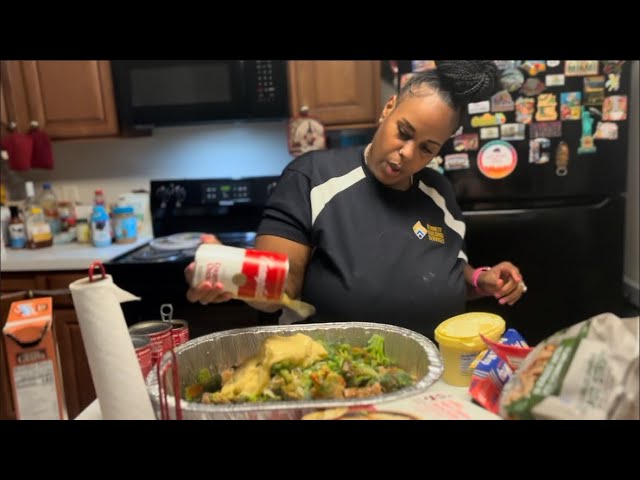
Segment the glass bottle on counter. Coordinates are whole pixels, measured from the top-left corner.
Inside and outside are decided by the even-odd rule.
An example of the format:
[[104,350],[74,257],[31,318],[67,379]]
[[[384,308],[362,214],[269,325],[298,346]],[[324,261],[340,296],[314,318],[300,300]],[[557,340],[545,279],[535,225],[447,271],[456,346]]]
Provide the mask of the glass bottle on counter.
[[35,192],[33,182],[29,181],[25,183],[26,193],[27,197],[25,201],[24,214],[24,220],[26,228],[27,240],[26,246],[33,249],[51,246],[53,242],[53,237],[50,226],[46,221],[43,210],[37,202],[35,198]]
[[38,201],[43,210],[46,221],[50,225],[52,233],[55,235],[61,231],[61,222],[59,216],[58,202],[56,196],[51,187],[50,183],[46,182],[42,184],[42,189]]
[[27,239],[25,229],[25,225],[19,211],[17,206],[10,206],[11,217],[9,227],[9,247],[16,249],[20,249],[25,247]]

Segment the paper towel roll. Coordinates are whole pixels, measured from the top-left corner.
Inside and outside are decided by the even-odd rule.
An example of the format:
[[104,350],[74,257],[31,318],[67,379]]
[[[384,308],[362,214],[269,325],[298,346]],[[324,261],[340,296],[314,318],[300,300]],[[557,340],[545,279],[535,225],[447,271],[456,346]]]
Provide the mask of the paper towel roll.
[[123,420],[128,419],[156,419],[139,364],[120,304],[120,302],[140,299],[114,285],[111,275],[92,280],[86,278],[75,281],[69,285],[78,319],[95,389],[98,397],[103,419]]

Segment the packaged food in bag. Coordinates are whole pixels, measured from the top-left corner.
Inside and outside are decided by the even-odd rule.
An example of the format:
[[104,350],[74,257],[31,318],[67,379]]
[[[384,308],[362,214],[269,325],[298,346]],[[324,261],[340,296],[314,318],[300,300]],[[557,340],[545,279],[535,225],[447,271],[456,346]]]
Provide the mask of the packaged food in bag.
[[536,346],[504,387],[500,399],[500,414],[503,418],[516,419],[639,419],[640,395],[639,368],[639,339],[640,317],[622,319],[611,313],[603,313],[558,332]]

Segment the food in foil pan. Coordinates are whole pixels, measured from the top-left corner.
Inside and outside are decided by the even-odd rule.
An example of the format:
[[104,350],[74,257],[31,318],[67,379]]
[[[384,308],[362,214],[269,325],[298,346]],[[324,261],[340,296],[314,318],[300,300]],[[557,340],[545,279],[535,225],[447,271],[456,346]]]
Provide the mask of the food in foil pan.
[[[402,328],[383,324],[358,322],[259,327],[218,332],[194,339],[174,349],[182,384],[180,388],[189,396],[180,400],[182,419],[300,419],[304,415],[320,409],[339,408],[349,408],[365,405],[382,405],[387,402],[422,394],[440,378],[443,369],[441,356],[436,346],[427,338],[415,332]],[[397,389],[386,394],[384,389],[367,392],[372,395],[365,398],[357,396],[359,388],[370,388],[364,384],[354,388],[354,397],[348,397],[343,393],[341,398],[330,398],[326,396],[335,386],[340,391],[340,381],[330,381],[318,396],[309,398],[303,393],[300,397],[283,401],[268,397],[269,393],[248,390],[249,395],[240,394],[237,398],[255,396],[256,402],[234,402],[233,396],[225,403],[200,403],[208,389],[221,392],[223,384],[230,384],[232,378],[226,371],[245,362],[248,366],[259,354],[267,338],[294,337],[313,352],[315,343],[320,345],[330,357],[333,346],[348,344],[360,352],[366,351],[371,355],[380,354],[382,346],[385,359],[380,356],[376,362],[383,363],[390,357],[405,374],[389,377],[390,383],[397,382]],[[147,387],[157,416],[161,419],[160,394],[156,368],[147,377]],[[172,384],[167,382],[167,404],[170,418],[175,418],[176,401],[173,395]],[[172,355],[166,354],[161,361],[160,368],[171,361]],[[199,383],[203,383],[201,393],[192,388]],[[319,348],[307,358],[318,356]],[[253,372],[263,376],[264,369]],[[271,393],[283,393],[276,388]],[[309,336],[310,341],[302,339]]]
[[640,317],[622,319],[611,313],[603,313],[560,331],[538,345],[527,357],[503,389],[500,399],[500,416],[510,419],[639,419],[640,396],[639,373],[639,352],[638,345]]
[[348,343],[318,341],[300,332],[289,336],[274,335],[265,339],[257,355],[250,358],[237,368],[228,369],[219,375],[212,375],[207,367],[199,371],[196,383],[185,388],[185,398],[190,401],[200,401],[204,403],[216,403],[306,400],[321,398],[335,399],[356,397],[361,398],[392,392],[414,384],[416,379],[399,367],[385,354],[383,337],[377,334],[371,335],[365,347],[355,346]]

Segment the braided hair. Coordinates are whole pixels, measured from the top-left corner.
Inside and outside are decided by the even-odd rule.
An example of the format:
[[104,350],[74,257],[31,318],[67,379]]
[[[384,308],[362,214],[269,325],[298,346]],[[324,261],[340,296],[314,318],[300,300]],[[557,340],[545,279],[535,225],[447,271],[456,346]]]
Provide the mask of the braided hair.
[[435,62],[436,68],[417,73],[404,85],[400,91],[398,100],[401,101],[409,95],[420,95],[422,90],[425,85],[436,91],[442,100],[456,111],[461,112],[470,103],[488,100],[498,89],[499,84],[498,69],[493,61],[476,61],[462,60],[458,61],[443,60]]

